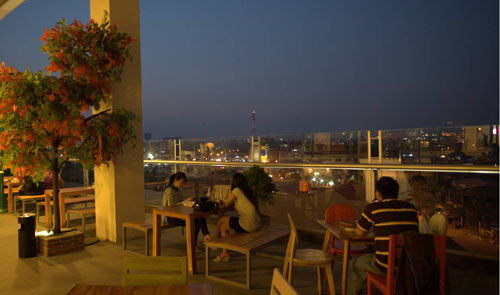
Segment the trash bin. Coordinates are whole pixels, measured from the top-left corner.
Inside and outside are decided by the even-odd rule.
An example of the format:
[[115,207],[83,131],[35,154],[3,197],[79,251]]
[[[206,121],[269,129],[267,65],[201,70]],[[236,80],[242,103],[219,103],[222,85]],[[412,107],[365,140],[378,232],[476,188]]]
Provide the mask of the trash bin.
[[18,223],[21,225],[18,231],[18,242],[19,258],[25,258],[34,257],[37,255],[36,242],[35,232],[36,228],[36,215],[32,213],[25,213],[27,214],[18,215]]

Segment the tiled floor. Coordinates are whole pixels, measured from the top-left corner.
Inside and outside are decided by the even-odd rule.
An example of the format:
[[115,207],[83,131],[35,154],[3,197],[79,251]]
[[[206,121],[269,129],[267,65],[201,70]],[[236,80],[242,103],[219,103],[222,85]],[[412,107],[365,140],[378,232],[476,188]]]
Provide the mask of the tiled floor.
[[[10,214],[0,214],[0,294],[21,294],[25,295],[34,294],[65,294],[74,283],[120,285],[122,257],[129,255],[143,255],[144,242],[142,238],[131,240],[128,245],[129,250],[123,251],[120,245],[109,242],[99,242],[85,247],[83,251],[48,258],[39,256],[34,258],[22,259],[18,258],[17,247],[17,218]],[[204,276],[204,252],[198,255],[198,269],[200,273],[189,277],[189,282],[207,282],[213,284],[214,294],[269,294],[269,289],[273,267],[282,267],[282,261],[278,258],[284,255],[287,239],[285,238],[261,250],[252,260],[253,282],[255,289],[249,291],[241,288],[228,286],[224,284],[206,280]],[[498,294],[498,273],[476,272],[465,267],[460,268],[450,267],[450,282],[451,294]],[[179,229],[173,229],[165,232],[162,236],[162,254],[166,256],[180,256],[185,255],[185,241]],[[245,273],[245,261],[243,256],[234,255],[231,262],[215,265],[214,269],[219,275],[243,282]],[[315,294],[315,288],[316,276],[315,269],[305,268],[296,268],[294,275],[294,285],[301,294]],[[334,273],[337,284],[337,294],[340,294],[340,263],[336,263]],[[299,246],[320,248],[320,244],[308,241],[301,240]],[[91,222],[87,231],[87,236],[92,236],[94,232],[94,226]],[[213,225],[209,225],[210,229],[214,231]]]

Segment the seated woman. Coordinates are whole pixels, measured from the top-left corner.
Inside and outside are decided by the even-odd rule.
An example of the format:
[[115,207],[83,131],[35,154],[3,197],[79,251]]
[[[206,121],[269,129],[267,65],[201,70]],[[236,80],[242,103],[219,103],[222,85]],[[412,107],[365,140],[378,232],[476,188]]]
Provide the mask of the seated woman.
[[[173,206],[177,204],[182,201],[182,193],[180,190],[183,186],[187,179],[185,174],[182,172],[178,172],[170,176],[168,185],[163,195],[161,207]],[[199,231],[201,230],[204,236],[204,241],[205,243],[212,240],[207,227],[206,221],[204,217],[200,217],[195,219],[195,244],[197,239]],[[181,226],[185,226],[185,221],[177,218],[166,217],[169,224],[170,223]],[[191,197],[186,199],[188,201],[195,199]]]
[[[220,216],[217,222],[217,237],[224,237],[229,235],[230,228],[239,233],[246,233],[256,231],[260,225],[260,218],[258,200],[254,195],[248,184],[246,178],[243,174],[237,173],[233,177],[231,187],[231,194],[226,201],[221,201],[221,212],[226,211],[234,206],[234,207],[240,217],[228,216]],[[227,249],[223,249],[221,254],[214,259],[214,262],[228,262],[230,256]]]

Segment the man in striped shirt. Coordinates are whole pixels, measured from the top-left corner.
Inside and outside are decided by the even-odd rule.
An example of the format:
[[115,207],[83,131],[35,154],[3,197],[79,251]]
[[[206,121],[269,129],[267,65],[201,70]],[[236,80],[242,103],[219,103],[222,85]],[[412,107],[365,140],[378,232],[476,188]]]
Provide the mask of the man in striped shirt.
[[368,204],[358,220],[356,231],[358,235],[362,235],[370,230],[373,225],[374,228],[376,252],[352,259],[349,264],[347,295],[358,295],[365,284],[367,270],[368,271],[381,275],[386,273],[387,266],[389,235],[394,234],[398,234],[405,231],[414,231],[418,232],[418,226],[417,211],[413,205],[405,201],[397,200],[399,189],[399,185],[393,178],[387,177],[382,177],[376,183],[376,197],[378,201]]

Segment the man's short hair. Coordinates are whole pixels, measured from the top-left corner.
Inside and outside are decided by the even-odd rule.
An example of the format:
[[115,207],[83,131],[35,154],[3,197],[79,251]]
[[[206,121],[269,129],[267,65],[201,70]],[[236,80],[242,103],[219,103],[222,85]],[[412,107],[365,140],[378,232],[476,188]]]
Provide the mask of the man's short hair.
[[375,187],[377,191],[381,193],[382,199],[397,199],[398,197],[399,189],[399,185],[397,181],[390,177],[381,177],[376,183]]

